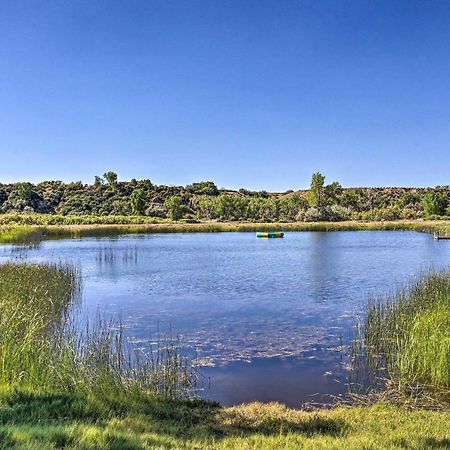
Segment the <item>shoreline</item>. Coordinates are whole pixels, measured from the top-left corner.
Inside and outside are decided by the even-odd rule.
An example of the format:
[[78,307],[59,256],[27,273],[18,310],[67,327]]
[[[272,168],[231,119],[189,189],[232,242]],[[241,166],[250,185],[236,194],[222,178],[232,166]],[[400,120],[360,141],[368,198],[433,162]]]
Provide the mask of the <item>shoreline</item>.
[[[89,378],[73,378],[77,383],[69,391],[65,382],[58,385],[46,383],[45,374],[51,378],[53,365],[38,365],[40,372],[32,372],[26,364],[34,361],[35,348],[27,357],[15,360],[22,376],[28,372],[41,374],[41,382],[31,377],[25,382],[15,376],[0,383],[0,447],[15,448],[120,448],[151,449],[155,448],[218,449],[267,449],[288,448],[359,449],[363,446],[372,449],[399,448],[445,448],[450,440],[448,426],[450,411],[448,404],[441,406],[437,403],[422,404],[406,394],[402,397],[385,395],[375,396],[368,395],[328,405],[305,405],[295,408],[274,402],[250,402],[235,406],[221,406],[216,403],[198,398],[185,400],[161,396],[142,389],[138,383],[134,390],[122,383],[115,387],[110,378],[95,378],[96,372],[89,372]],[[190,227],[188,232],[254,231],[256,227],[279,226],[294,231],[407,230],[431,233],[435,229],[448,229],[450,222],[425,221],[365,222],[265,224],[221,223],[188,224],[178,223],[127,225],[85,225],[17,226],[9,229],[16,239],[33,236],[42,239],[107,235],[129,233],[130,229],[137,233],[186,232],[186,225]],[[30,325],[34,325],[40,306],[46,318],[48,302],[36,301],[36,291],[45,300],[48,295],[54,300],[59,298],[60,280],[67,272],[61,271],[52,277],[47,270],[37,279],[12,277],[3,299],[5,308],[8,304],[12,307],[6,317],[15,317],[14,309],[17,304],[21,313],[16,323],[21,326],[29,288],[33,291],[34,306],[27,317]],[[55,359],[57,371],[56,381],[66,374],[65,360]],[[20,344],[25,333],[21,333],[3,344]],[[23,290],[22,303],[14,301],[14,295]],[[1,325],[7,329],[11,321],[7,320]],[[1,281],[6,285],[7,277],[3,276]],[[43,353],[41,360],[46,361],[47,354]],[[70,369],[70,379],[76,375]],[[388,436],[383,430],[390,430]],[[39,333],[35,337],[39,343]]]
[[131,219],[129,223],[95,223],[96,217],[90,217],[93,223],[73,223],[74,219],[72,216],[66,218],[68,223],[54,224],[49,216],[24,217],[27,221],[36,222],[27,224],[14,222],[4,223],[0,215],[0,243],[23,243],[51,239],[118,236],[128,234],[182,233],[239,232],[282,231],[289,232],[312,231],[414,231],[432,234],[438,232],[444,235],[450,235],[450,220],[428,220],[370,221],[316,222],[262,223],[240,222],[200,222],[196,223],[178,222],[151,222],[135,223]]

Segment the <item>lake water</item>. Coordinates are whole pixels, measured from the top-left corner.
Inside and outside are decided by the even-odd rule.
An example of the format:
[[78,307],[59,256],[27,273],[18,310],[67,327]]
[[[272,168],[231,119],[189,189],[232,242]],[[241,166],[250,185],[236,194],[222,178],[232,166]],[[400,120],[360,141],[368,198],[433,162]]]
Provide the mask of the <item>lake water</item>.
[[116,238],[46,241],[34,249],[16,250],[11,246],[0,246],[0,259],[21,258],[30,261],[70,261],[81,268],[84,281],[83,300],[84,314],[94,318],[98,313],[121,319],[131,340],[138,346],[145,347],[158,328],[163,330],[170,326],[190,353],[195,350],[202,372],[211,382],[204,384],[203,396],[228,405],[254,400],[282,402],[290,406],[300,406],[303,402],[325,400],[328,395],[338,395],[346,391],[346,370],[337,347],[348,340],[356,313],[369,296],[391,292],[423,271],[448,267],[450,262],[450,241],[434,241],[431,235],[408,232],[290,232],[282,239],[260,240],[252,233],[217,233],[132,235]]

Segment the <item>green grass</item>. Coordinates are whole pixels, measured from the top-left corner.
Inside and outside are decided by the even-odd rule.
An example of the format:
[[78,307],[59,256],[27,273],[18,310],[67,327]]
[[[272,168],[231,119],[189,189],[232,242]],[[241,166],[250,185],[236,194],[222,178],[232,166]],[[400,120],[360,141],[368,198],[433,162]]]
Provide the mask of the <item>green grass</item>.
[[45,236],[43,227],[32,226],[18,225],[10,225],[8,226],[0,226],[0,243],[4,243],[25,244],[29,243],[38,242],[42,240]]
[[35,214],[31,215],[15,214],[0,216],[0,243],[23,243],[49,239],[114,236],[139,233],[208,232],[252,232],[272,230],[277,231],[355,231],[388,230],[396,231],[405,230],[431,233],[438,231],[442,234],[450,234],[450,221],[391,221],[369,222],[357,221],[335,222],[322,222],[312,223],[306,222],[286,223],[212,222],[188,223],[184,221],[174,222],[141,216],[60,216]]
[[400,291],[395,295],[387,298],[374,300],[369,303],[365,317],[364,338],[364,347],[367,366],[387,379],[391,387],[395,387],[399,392],[407,392],[416,397],[421,392],[441,400],[448,400],[450,389],[450,272],[428,274],[421,277],[408,288]]
[[79,322],[76,327],[72,319],[80,289],[80,276],[75,267],[63,264],[42,264],[6,263],[0,265],[0,382],[12,387],[23,387],[44,392],[51,391],[93,394],[100,397],[120,399],[129,396],[159,395],[168,398],[177,398],[189,395],[189,390],[195,386],[195,375],[185,358],[180,355],[178,342],[169,336],[161,338],[154,352],[148,355],[134,351],[122,334],[120,324],[100,320],[93,326],[80,327]]
[[[310,412],[290,409],[275,403],[268,404],[254,403],[228,408],[189,397],[193,374],[179,354],[177,342],[169,338],[161,343],[154,357],[135,359],[131,349],[109,323],[100,323],[95,329],[89,328],[81,338],[73,329],[70,317],[76,307],[80,286],[80,275],[76,269],[66,264],[0,264],[0,448],[33,449],[276,449],[444,449],[450,447],[450,411],[411,410],[404,407],[378,403],[370,407],[337,408]],[[394,299],[401,304],[395,308],[393,302],[372,304],[372,324],[379,320],[376,336],[384,343],[407,338],[398,348],[405,351],[417,344],[411,357],[410,370],[416,380],[418,372],[433,381],[434,372],[439,374],[438,383],[449,382],[445,370],[448,353],[448,310],[450,278],[447,274],[437,274],[424,279]],[[427,341],[422,347],[418,344],[417,333]],[[393,314],[400,319],[398,333]],[[395,359],[390,363],[393,368],[399,367]]]
[[40,394],[23,391],[4,390],[0,396],[0,444],[3,448],[48,449],[68,448],[79,449],[295,449],[444,449],[450,446],[450,412],[438,411],[408,411],[402,408],[379,404],[369,408],[342,408],[312,412],[305,412],[288,409],[278,404],[266,404],[254,403],[232,408],[224,408],[198,401],[173,401],[156,399],[137,402],[124,401],[121,411],[110,410],[107,405],[101,404],[93,398],[71,394]]

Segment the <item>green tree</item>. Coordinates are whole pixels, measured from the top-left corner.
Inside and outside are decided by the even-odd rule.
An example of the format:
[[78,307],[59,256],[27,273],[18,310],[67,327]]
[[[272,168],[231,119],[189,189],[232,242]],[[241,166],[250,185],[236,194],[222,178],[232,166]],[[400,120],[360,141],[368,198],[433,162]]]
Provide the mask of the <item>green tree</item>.
[[182,218],[183,216],[184,210],[184,206],[183,206],[181,197],[176,195],[172,195],[165,200],[164,205],[165,208],[168,213],[170,218],[173,220],[178,220]]
[[342,192],[339,203],[341,206],[350,208],[354,211],[360,211],[362,208],[362,201],[361,194],[358,189],[353,188],[351,189],[347,189]]
[[151,181],[152,180],[146,179],[142,180],[140,180],[136,182],[138,187],[147,191],[149,191],[153,189],[153,185]]
[[311,207],[321,209],[325,204],[324,185],[325,177],[319,172],[315,172],[312,176],[310,187],[310,189],[307,195],[308,202]]
[[36,197],[36,194],[34,185],[28,182],[21,182],[16,184],[16,191],[19,197],[28,203],[32,202]]
[[144,213],[147,200],[147,197],[145,192],[143,188],[139,188],[132,191],[130,198],[130,201],[131,207],[133,214],[141,215]]
[[426,215],[445,215],[447,207],[449,204],[449,195],[444,192],[434,190],[428,192],[423,196],[422,201],[423,206]]
[[343,191],[342,187],[339,182],[334,182],[324,187],[325,204],[329,205],[333,205],[338,204]]
[[297,194],[292,194],[285,197],[280,198],[278,202],[278,212],[280,220],[289,222],[291,221],[295,221],[300,211],[305,211],[308,207],[308,203],[306,199],[302,196]]
[[94,178],[94,186],[96,187],[100,187],[103,183],[104,181],[102,177],[96,175]]
[[186,186],[186,190],[187,192],[199,195],[203,195],[216,196],[220,193],[216,185],[211,181],[205,181],[203,182],[197,182]]
[[103,174],[105,175],[103,175],[109,185],[114,186],[116,186],[118,177],[117,173],[110,171],[107,172]]
[[215,209],[215,199],[208,196],[202,196],[196,200],[194,206],[197,210],[197,216],[201,219],[213,219],[217,217]]
[[238,220],[243,219],[247,217],[247,212],[249,201],[248,199],[239,196],[235,196],[223,194],[220,194],[216,199],[214,204],[215,214],[223,220]]

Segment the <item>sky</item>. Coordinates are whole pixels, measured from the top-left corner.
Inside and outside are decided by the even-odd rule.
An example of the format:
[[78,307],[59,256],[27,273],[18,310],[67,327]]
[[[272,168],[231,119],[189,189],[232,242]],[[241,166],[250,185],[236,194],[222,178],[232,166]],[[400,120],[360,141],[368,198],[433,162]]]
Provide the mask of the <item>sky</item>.
[[94,176],[113,169],[121,180],[147,178],[158,184],[182,185],[196,181],[213,180],[220,187],[276,191],[306,188],[314,171],[321,171],[329,182],[337,180],[344,186],[431,186],[450,184],[450,1],[431,0],[207,0],[75,0],[1,0],[0,5],[0,182],[56,180],[93,182]]

